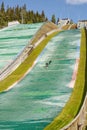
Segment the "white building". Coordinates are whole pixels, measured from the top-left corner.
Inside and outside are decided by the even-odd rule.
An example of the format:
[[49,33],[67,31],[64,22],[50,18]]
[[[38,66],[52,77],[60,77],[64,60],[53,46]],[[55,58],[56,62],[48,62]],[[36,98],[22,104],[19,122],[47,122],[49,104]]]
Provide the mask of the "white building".
[[72,23],[72,20],[68,18],[64,18],[66,19],[59,19],[58,23],[58,27],[61,27]]
[[86,27],[87,29],[87,20],[79,20],[77,24],[77,28],[82,29],[80,28]]
[[14,25],[21,24],[17,21],[11,21],[13,22],[8,22],[8,26],[13,26]]

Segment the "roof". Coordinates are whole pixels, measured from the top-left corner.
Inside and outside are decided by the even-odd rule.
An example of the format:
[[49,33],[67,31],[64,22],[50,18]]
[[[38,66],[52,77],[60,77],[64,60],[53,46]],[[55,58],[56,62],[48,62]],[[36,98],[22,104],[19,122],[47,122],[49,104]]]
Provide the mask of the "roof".
[[69,18],[63,18],[65,19],[61,19],[64,20],[69,20]]
[[87,20],[79,20],[79,22],[87,22]]

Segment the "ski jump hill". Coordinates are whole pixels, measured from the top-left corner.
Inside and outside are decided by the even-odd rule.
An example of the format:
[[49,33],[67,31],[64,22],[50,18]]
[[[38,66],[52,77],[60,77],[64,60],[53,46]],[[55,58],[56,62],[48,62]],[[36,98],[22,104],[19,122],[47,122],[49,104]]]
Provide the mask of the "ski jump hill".
[[[87,89],[86,77],[87,77],[86,71],[87,65],[86,61],[87,59],[86,55],[87,51],[86,48],[87,50],[86,42],[87,44],[87,34],[86,29],[83,29],[82,32],[81,44],[80,55],[80,62],[79,64],[77,78],[74,89],[69,100],[66,104],[63,110],[59,115],[59,116],[54,119],[53,122],[46,127],[45,130],[78,130],[83,129],[85,125],[86,117],[87,99],[86,93]],[[34,65],[34,62],[43,49],[47,44],[50,39],[55,36],[58,32],[63,31],[60,29],[58,29],[58,26],[49,21],[45,23],[44,23],[31,40],[23,50],[12,63],[11,63],[3,69],[0,72],[0,92],[5,92],[9,90],[10,89],[22,79],[24,78],[27,73],[31,70]],[[61,29],[67,30],[71,28],[72,30],[71,25],[69,26],[64,27]],[[84,56],[84,61],[83,59]]]

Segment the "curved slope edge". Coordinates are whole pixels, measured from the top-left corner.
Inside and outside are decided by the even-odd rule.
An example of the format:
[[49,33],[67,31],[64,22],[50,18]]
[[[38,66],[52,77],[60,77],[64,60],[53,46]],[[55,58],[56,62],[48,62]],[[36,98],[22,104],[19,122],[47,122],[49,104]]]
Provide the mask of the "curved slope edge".
[[[83,104],[86,94],[87,88],[87,84],[86,80],[87,74],[86,67],[87,69],[87,44],[86,46],[87,42],[87,33],[85,29],[82,29],[81,33],[82,33],[81,39],[80,54],[80,60],[78,70],[77,76],[74,89],[73,90],[73,91],[69,100],[66,104],[64,108],[60,114],[60,115],[56,117],[52,123],[47,126],[44,130],[60,130],[60,129],[64,130],[68,130],[68,129],[67,127],[63,127],[65,126],[75,119],[75,118],[78,114]],[[74,127],[71,129],[71,126],[69,129],[71,130],[77,130],[78,128],[77,129]],[[79,123],[79,119],[77,122]],[[76,127],[78,127],[77,125],[76,123]],[[75,125],[74,123],[73,125]]]

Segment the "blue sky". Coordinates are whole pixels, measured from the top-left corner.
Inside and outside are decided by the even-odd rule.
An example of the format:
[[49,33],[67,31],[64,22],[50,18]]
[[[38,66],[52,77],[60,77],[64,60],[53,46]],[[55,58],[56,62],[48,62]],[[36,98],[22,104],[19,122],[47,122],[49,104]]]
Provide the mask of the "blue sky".
[[49,19],[50,21],[52,14],[55,14],[56,18],[65,18],[69,17],[69,18],[73,19],[74,22],[76,22],[81,19],[81,20],[83,19],[87,19],[87,0],[0,0],[0,5],[2,2],[3,1],[5,5],[6,8],[8,4],[10,6],[12,7],[17,5],[21,6],[25,4],[26,4],[27,8],[27,10],[35,10],[33,11],[37,12],[35,11],[42,12],[43,9],[46,15]]

